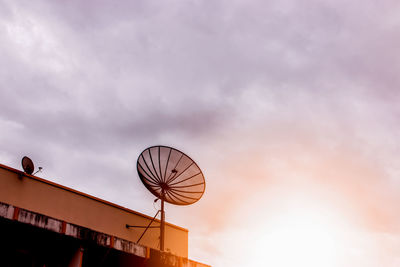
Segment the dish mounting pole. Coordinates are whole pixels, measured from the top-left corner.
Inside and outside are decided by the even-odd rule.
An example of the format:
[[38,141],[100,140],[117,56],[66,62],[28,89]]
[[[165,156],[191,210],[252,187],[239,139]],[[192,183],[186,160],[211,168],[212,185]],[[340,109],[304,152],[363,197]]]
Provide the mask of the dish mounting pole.
[[162,189],[161,207],[161,216],[160,233],[160,250],[163,251],[164,251],[164,247],[165,229],[165,219],[164,202],[164,189]]

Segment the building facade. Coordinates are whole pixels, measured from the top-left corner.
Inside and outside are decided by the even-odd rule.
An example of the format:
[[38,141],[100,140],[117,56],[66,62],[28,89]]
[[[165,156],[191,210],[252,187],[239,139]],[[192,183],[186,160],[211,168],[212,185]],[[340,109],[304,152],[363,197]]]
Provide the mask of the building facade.
[[[159,228],[153,228],[148,230],[138,244],[138,241],[145,228],[129,228],[125,225],[147,226],[153,218],[95,197],[35,176],[29,175],[23,172],[4,165],[0,164],[0,234],[2,238],[1,247],[1,266],[80,266],[129,266],[204,267],[209,266],[188,259],[188,230],[166,222],[165,231],[165,252],[159,251]],[[151,225],[159,227],[160,221],[156,219]]]

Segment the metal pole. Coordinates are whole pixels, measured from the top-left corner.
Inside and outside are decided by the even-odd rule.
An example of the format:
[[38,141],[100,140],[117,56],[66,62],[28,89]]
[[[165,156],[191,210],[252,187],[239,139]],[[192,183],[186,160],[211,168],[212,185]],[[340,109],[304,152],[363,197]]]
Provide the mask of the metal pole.
[[160,233],[160,250],[163,251],[164,251],[164,247],[165,229],[165,218],[164,203],[164,199],[161,199],[161,216]]
[[[141,235],[137,242],[135,243],[139,243],[142,238],[146,232],[150,227],[150,226],[157,216],[160,211],[157,211],[156,215],[155,215],[151,221],[150,221],[148,225],[144,231]],[[126,225],[127,229],[128,228],[133,226]],[[137,226],[140,227],[141,229],[141,226]]]

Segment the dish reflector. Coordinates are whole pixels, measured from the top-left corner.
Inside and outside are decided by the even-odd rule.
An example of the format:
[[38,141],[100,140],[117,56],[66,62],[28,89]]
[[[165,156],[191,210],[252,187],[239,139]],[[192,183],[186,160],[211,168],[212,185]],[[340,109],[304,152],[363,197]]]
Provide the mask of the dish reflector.
[[34,170],[34,166],[33,162],[29,157],[25,156],[22,158],[21,165],[22,163],[22,167],[24,171],[24,172],[30,175],[32,174]]
[[198,165],[188,156],[179,150],[165,146],[154,146],[146,149],[140,154],[137,163],[137,171],[142,182],[149,191],[158,198],[164,200],[169,203],[177,205],[189,205],[198,201],[204,193],[205,189],[205,181],[204,176]]

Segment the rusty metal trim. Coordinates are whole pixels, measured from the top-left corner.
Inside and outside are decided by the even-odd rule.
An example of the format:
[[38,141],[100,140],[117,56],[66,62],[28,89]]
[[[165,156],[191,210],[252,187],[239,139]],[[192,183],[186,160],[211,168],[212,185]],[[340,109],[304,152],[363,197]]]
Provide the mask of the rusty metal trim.
[[[13,220],[25,224],[29,224],[33,226],[73,237],[77,239],[86,240],[93,242],[100,246],[107,247],[121,251],[141,257],[146,258],[147,247],[116,237],[102,233],[83,227],[79,226],[44,215],[0,202],[0,207],[6,207],[2,209],[1,208],[0,217],[10,220]],[[10,211],[14,211],[12,217],[9,215]]]
[[18,220],[20,208],[16,207],[14,207],[13,221],[14,220]]

